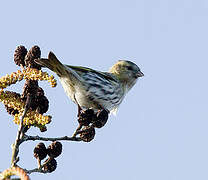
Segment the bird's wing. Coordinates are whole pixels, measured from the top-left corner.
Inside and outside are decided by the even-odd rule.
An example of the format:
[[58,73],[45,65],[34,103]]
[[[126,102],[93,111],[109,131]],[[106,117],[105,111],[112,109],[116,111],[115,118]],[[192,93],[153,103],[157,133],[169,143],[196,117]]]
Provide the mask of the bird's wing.
[[84,74],[91,72],[91,73],[95,73],[99,76],[103,77],[105,79],[110,81],[114,81],[117,82],[117,81],[113,76],[106,72],[102,72],[94,70],[90,68],[79,66],[64,65],[74,70],[75,71],[81,76]]

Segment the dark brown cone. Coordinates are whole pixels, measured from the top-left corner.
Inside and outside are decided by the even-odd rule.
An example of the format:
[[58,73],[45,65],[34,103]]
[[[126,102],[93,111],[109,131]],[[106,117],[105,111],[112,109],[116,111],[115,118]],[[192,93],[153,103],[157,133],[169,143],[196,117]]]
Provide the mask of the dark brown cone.
[[28,52],[25,58],[25,63],[26,67],[29,67],[30,65],[31,68],[35,68],[39,70],[41,69],[41,66],[37,64],[36,64],[34,60],[40,58],[41,54],[41,51],[39,47],[37,46],[33,46]]
[[47,159],[44,163],[46,162],[48,163],[44,164],[43,168],[44,172],[46,172],[50,173],[54,171],[55,171],[55,170],[57,167],[57,161],[53,158],[49,158],[51,159]]
[[37,108],[37,112],[41,114],[46,113],[49,107],[49,102],[46,96],[44,96],[44,92],[42,88],[38,86],[38,82],[37,81],[27,80],[25,84],[23,89],[23,93],[22,96],[23,100],[25,100],[27,96],[27,94],[29,94],[33,96],[33,98],[30,106],[32,110],[36,110]]
[[31,96],[36,96],[38,86],[38,82],[34,80],[27,80],[24,85],[23,90],[22,96],[23,100],[26,100],[28,94],[33,95]]
[[38,143],[34,149],[34,156],[37,160],[38,157],[40,160],[44,159],[47,155],[47,150],[44,144],[45,143],[39,143],[39,145]]
[[92,122],[95,117],[94,110],[92,109],[88,109],[84,111],[81,111],[81,113],[78,118],[78,121],[80,125],[87,126]]
[[49,145],[47,149],[48,155],[49,156],[52,158],[55,158],[59,156],[62,152],[62,144],[60,142],[56,141],[55,141]]
[[46,96],[37,96],[35,100],[36,102],[37,108],[37,112],[41,114],[46,113],[48,110],[49,106],[49,102]]
[[100,111],[97,113],[97,116],[96,121],[93,122],[94,127],[99,128],[103,127],[106,123],[108,119],[108,112],[104,109]]
[[37,101],[36,94],[37,96],[37,89],[39,88],[38,86],[38,82],[34,80],[27,80],[24,85],[23,89],[22,98],[25,101],[27,99],[27,95],[31,95],[33,97],[31,103],[30,102],[30,107],[32,110],[36,110],[38,106]]
[[44,90],[40,87],[37,88],[36,96],[44,96]]
[[22,47],[21,45],[17,47],[14,53],[14,61],[16,65],[21,66],[19,65],[25,66],[25,64],[24,60],[27,53],[27,49],[23,46]]
[[44,96],[44,90],[40,87],[37,88],[36,96],[35,101],[34,99],[36,105],[37,111],[38,113],[42,114],[48,111],[49,106],[49,102],[46,96]]
[[85,142],[89,142],[93,140],[95,136],[95,131],[94,127],[87,126],[83,128],[83,132],[80,133],[80,138]]

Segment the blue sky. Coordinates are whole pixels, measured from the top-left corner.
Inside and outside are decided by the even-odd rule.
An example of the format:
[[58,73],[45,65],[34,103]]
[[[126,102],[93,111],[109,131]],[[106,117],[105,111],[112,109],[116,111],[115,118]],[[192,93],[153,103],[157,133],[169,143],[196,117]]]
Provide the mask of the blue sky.
[[[9,0],[0,2],[1,36],[0,47],[1,55],[0,77],[17,69],[13,61],[13,53],[17,45],[24,45],[28,48],[34,45],[39,45],[42,51],[42,57],[46,57],[49,51],[53,51],[62,62],[66,64],[87,66],[96,69],[106,71],[119,59],[126,59],[135,62],[145,74],[129,93],[120,108],[116,117],[111,116],[106,126],[97,130],[95,139],[90,143],[63,142],[63,154],[57,159],[58,163],[57,171],[50,174],[32,174],[31,179],[69,179],[104,180],[108,179],[131,180],[204,180],[208,179],[208,155],[207,134],[208,118],[207,112],[208,100],[207,69],[208,63],[207,59],[208,33],[208,1],[202,0],[137,0],[73,1],[69,0],[57,1],[41,0],[31,1],[13,1]],[[64,136],[72,134],[77,125],[76,119],[77,107],[67,98],[59,82],[55,89],[50,88],[47,83],[40,83],[40,86],[45,88],[45,92],[50,101],[50,108],[48,113],[54,117],[46,133],[40,133],[38,129],[32,128],[28,134],[50,137]],[[15,139],[17,126],[13,124],[12,119],[4,110],[4,106],[0,103],[1,137],[0,171],[9,167],[11,156],[11,145]],[[20,151],[20,165],[25,168],[31,169],[36,167],[36,162],[33,156],[33,148],[39,142],[27,142],[22,145]],[[22,82],[17,87],[13,86],[7,89],[21,92]]]

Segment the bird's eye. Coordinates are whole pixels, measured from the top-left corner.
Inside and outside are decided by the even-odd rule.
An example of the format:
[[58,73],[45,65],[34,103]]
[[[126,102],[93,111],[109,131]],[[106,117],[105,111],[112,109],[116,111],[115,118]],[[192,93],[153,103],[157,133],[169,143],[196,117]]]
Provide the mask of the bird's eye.
[[130,72],[131,71],[134,69],[130,66],[127,66],[127,68]]

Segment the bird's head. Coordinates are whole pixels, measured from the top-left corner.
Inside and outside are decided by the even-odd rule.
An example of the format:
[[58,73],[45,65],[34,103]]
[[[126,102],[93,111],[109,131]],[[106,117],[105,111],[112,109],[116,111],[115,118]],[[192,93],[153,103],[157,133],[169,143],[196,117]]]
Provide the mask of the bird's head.
[[134,63],[130,61],[120,60],[110,68],[109,72],[113,74],[125,85],[127,85],[128,90],[135,84],[138,78],[144,76],[144,75],[141,71],[139,67]]

